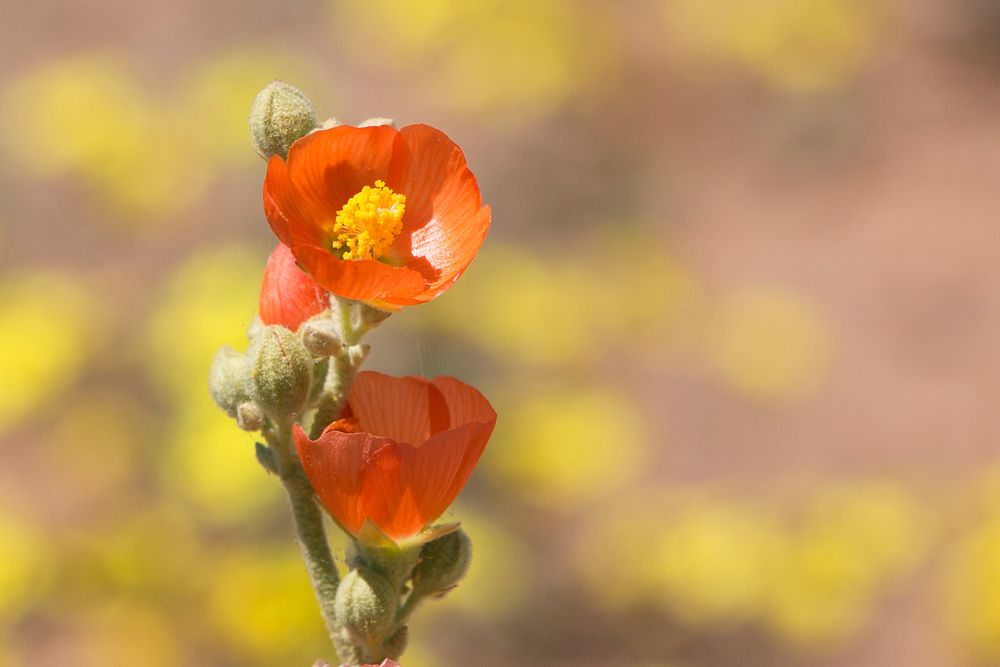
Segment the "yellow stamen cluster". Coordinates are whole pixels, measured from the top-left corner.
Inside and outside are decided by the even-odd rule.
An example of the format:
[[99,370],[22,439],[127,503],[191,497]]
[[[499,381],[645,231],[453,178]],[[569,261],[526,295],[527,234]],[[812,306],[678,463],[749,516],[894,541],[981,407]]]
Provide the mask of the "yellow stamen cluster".
[[336,250],[342,250],[342,256],[345,260],[368,259],[377,259],[385,255],[402,229],[402,219],[405,209],[405,195],[396,193],[381,180],[376,180],[374,187],[364,186],[361,191],[351,197],[337,213],[333,230],[338,235],[331,245]]

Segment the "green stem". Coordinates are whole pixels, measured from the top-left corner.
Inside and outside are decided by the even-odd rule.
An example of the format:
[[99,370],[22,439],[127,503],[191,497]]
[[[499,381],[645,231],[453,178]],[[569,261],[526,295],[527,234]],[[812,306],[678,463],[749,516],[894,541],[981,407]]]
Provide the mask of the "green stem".
[[417,590],[412,590],[403,605],[398,609],[395,620],[397,628],[406,623],[409,617],[419,604],[422,601],[426,598],[428,594]]
[[335,616],[334,601],[339,581],[339,576],[324,528],[322,513],[316,502],[313,489],[291,449],[291,427],[283,426],[265,434],[274,454],[278,473],[285,487],[289,499],[300,549],[327,629],[340,657],[344,659],[345,640]]
[[[327,629],[341,662],[351,665],[362,664],[361,648],[352,644],[346,637],[336,618],[335,599],[340,579],[323,525],[323,515],[315,497],[314,489],[305,475],[294,451],[290,424],[282,424],[265,430],[264,435],[274,455],[276,470],[284,485],[289,498],[298,540],[303,557]],[[319,404],[311,431],[311,438],[317,438],[328,424],[340,417],[352,381],[363,361],[364,355],[353,357],[348,353],[334,358],[328,373],[334,390]],[[347,348],[355,346],[364,334],[379,322],[367,322],[359,310],[361,304],[337,297],[342,340]]]
[[[328,388],[329,392],[318,404],[310,431],[310,438],[315,439],[319,437],[328,425],[340,417],[352,381],[364,360],[353,363],[347,350],[358,343],[361,338],[373,327],[361,318],[359,309],[362,304],[336,296],[337,309],[340,316],[339,328],[342,341],[345,347],[345,353],[333,359],[329,371]],[[360,320],[356,326],[355,319]]]

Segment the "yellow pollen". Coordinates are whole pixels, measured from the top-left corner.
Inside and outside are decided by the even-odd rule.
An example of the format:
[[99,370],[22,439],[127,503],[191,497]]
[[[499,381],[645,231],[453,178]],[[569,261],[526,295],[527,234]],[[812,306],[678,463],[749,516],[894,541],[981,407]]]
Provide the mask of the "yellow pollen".
[[333,230],[338,235],[332,244],[334,250],[342,251],[342,258],[346,260],[367,259],[377,259],[385,255],[402,229],[402,219],[405,209],[405,195],[396,193],[385,185],[385,181],[377,180],[373,186],[364,186],[361,191],[351,197],[337,213]]

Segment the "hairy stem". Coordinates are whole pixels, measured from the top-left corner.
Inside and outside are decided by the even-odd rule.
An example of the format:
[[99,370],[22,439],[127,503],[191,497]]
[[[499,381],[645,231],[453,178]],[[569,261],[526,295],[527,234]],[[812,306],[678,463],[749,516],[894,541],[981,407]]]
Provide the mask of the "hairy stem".
[[334,608],[334,601],[339,581],[339,576],[326,535],[322,513],[315,499],[313,489],[292,450],[291,427],[283,426],[265,435],[274,453],[277,470],[288,495],[299,545],[328,632],[340,657],[346,659],[343,634],[336,619]]

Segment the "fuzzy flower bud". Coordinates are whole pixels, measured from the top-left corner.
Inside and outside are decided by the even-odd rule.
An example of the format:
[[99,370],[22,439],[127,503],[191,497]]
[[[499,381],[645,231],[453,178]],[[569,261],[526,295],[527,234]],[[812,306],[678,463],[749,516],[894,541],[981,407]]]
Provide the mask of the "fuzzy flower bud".
[[242,430],[250,432],[259,431],[263,425],[264,416],[260,408],[253,402],[247,401],[239,405],[237,409],[236,419],[238,425]]
[[277,421],[282,422],[295,418],[305,409],[312,383],[313,360],[296,335],[283,326],[265,326],[252,343],[247,354],[250,370],[247,387],[250,397],[266,415]]
[[430,594],[443,594],[458,584],[468,571],[471,559],[472,548],[470,539],[464,531],[460,529],[448,533],[424,545],[420,553],[420,560],[412,572],[413,589]]
[[266,86],[256,97],[251,108],[250,119],[250,131],[254,146],[258,154],[266,160],[275,154],[286,159],[290,145],[317,127],[318,121],[313,107],[307,96],[298,88],[277,80]]
[[398,601],[398,596],[392,585],[383,577],[370,570],[364,569],[354,569],[347,574],[338,587],[334,603],[336,616],[353,641],[371,646],[380,644],[385,635],[389,630],[394,619]]
[[245,356],[226,346],[218,351],[212,362],[209,375],[209,389],[215,403],[231,417],[236,417],[238,406],[249,399],[247,391],[247,380],[249,368]]
[[319,318],[308,322],[301,327],[300,334],[305,347],[315,358],[338,356],[343,352],[344,346],[338,335],[335,324],[329,319]]

